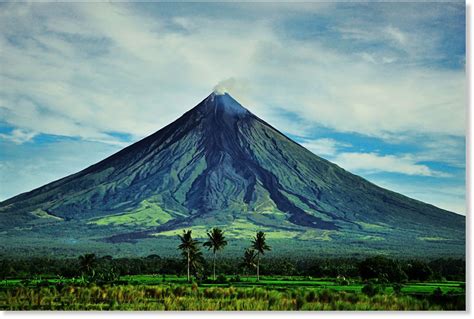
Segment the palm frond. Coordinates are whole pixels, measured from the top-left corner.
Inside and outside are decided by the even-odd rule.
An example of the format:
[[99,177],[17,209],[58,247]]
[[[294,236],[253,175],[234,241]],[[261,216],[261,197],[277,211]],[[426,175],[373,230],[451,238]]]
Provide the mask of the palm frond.
[[258,252],[262,254],[266,253],[265,252],[265,251],[269,251],[272,249],[271,248],[266,242],[266,236],[264,232],[260,231],[258,231],[252,242],[252,248],[256,250]]
[[220,229],[216,227],[209,232],[207,232],[208,240],[202,245],[208,248],[208,251],[212,249],[214,253],[220,250],[227,245],[228,242],[225,239],[224,232]]

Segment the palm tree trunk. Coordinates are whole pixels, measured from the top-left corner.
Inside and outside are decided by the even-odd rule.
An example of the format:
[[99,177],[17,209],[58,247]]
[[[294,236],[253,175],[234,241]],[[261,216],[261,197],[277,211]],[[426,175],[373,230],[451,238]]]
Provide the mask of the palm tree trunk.
[[187,256],[187,281],[190,282],[190,252],[188,249]]
[[257,281],[259,281],[259,267],[260,253],[258,253],[257,256]]
[[215,272],[216,266],[216,252],[214,252],[213,261],[213,272],[214,282],[216,279],[216,270]]

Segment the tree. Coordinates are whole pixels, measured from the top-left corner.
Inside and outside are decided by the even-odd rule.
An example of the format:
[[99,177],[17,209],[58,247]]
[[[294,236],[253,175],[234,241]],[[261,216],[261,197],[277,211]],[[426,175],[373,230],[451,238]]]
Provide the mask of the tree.
[[251,270],[251,269],[256,267],[255,258],[256,260],[257,255],[256,251],[254,249],[248,248],[247,248],[244,253],[242,264],[241,264],[245,270],[246,269]]
[[211,231],[207,233],[208,238],[210,238],[202,245],[208,248],[208,250],[213,250],[213,277],[215,281],[216,279],[216,274],[215,270],[216,262],[216,255],[218,251],[222,249],[227,245],[227,241],[225,239],[224,232],[220,229],[216,227],[211,230]]
[[94,266],[95,267],[97,263],[97,259],[95,254],[86,254],[79,257],[80,269],[81,270],[83,274],[91,275],[93,277],[95,274]]
[[252,242],[252,246],[251,246],[257,253],[257,281],[259,281],[259,273],[260,259],[260,255],[264,255],[265,251],[270,251],[271,247],[270,246],[266,244],[265,233],[261,231],[258,231]]
[[191,249],[190,254],[190,271],[194,271],[193,272],[197,279],[198,278],[204,279],[204,267],[205,261],[198,245],[197,245]]
[[403,282],[408,278],[398,262],[389,258],[382,256],[376,256],[374,257],[369,257],[359,263],[359,272],[362,279],[367,280],[372,279],[376,279],[380,282],[384,282],[397,283]]
[[193,263],[195,267],[199,259],[198,258],[201,254],[198,246],[199,242],[192,238],[192,230],[183,230],[183,235],[178,235],[182,243],[177,247],[182,251],[182,255],[186,258],[187,264],[187,277],[188,283],[190,280],[190,269]]
[[94,272],[93,276],[89,279],[97,284],[101,284],[110,283],[120,279],[120,271],[115,260],[110,255],[106,255],[97,259],[96,265],[94,267]]
[[407,275],[409,280],[423,281],[427,281],[432,275],[432,270],[427,263],[424,262],[419,260],[413,260],[406,264],[403,268],[404,271]]

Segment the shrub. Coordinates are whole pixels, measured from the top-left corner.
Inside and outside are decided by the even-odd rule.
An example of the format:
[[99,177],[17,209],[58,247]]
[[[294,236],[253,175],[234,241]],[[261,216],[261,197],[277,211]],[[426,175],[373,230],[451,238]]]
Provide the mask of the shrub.
[[228,281],[226,277],[223,275],[221,274],[217,276],[216,281],[218,283],[227,283]]
[[431,296],[431,300],[435,303],[441,303],[443,299],[443,293],[439,286],[432,292]]
[[367,283],[362,289],[362,293],[366,294],[367,296],[372,297],[379,293],[380,293],[381,290],[380,287],[381,286],[375,285],[372,283]]
[[400,295],[401,293],[402,288],[403,286],[399,283],[395,283],[393,286],[393,290],[396,295]]
[[343,278],[344,279],[339,279],[337,282],[338,285],[343,286],[347,286],[349,285],[349,281],[347,279]]
[[306,296],[306,301],[309,302],[314,302],[316,299],[316,294],[314,290],[311,290]]
[[299,294],[298,295],[296,298],[295,302],[296,310],[300,310],[303,306],[305,303],[305,301],[303,297]]
[[347,295],[347,301],[351,303],[351,304],[355,304],[359,302],[360,300],[359,294],[355,293],[351,293]]
[[179,297],[183,296],[185,292],[186,289],[185,286],[176,286],[173,291],[174,296]]
[[318,294],[318,300],[323,303],[328,303],[332,302],[334,296],[334,292],[331,291],[327,289],[322,289]]

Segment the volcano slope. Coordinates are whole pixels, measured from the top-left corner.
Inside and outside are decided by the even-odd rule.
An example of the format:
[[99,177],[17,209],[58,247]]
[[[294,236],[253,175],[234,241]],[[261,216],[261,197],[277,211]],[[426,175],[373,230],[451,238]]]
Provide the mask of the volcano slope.
[[48,253],[75,254],[87,251],[120,255],[159,253],[164,255],[176,253],[177,234],[184,229],[193,229],[194,236],[205,237],[205,231],[214,226],[223,228],[231,243],[227,251],[233,254],[247,244],[256,230],[263,230],[274,247],[274,253],[288,254],[349,255],[361,255],[381,253],[395,255],[464,256],[465,242],[465,217],[379,187],[312,153],[245,109],[229,95],[213,93],[174,122],[155,133],[82,171],[0,203],[0,238],[4,251],[14,254]]

